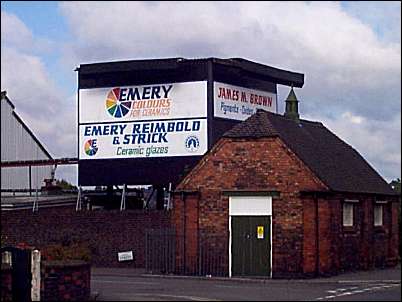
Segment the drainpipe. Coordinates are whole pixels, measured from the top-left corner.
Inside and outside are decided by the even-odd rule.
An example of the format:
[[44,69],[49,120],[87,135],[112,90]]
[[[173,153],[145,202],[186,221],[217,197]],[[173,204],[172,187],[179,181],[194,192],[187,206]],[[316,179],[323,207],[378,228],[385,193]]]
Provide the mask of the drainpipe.
[[200,205],[199,198],[197,198],[197,251],[198,269],[198,274],[201,275],[201,259],[202,251],[200,245],[200,234],[199,217],[199,209]]
[[32,196],[32,172],[31,165],[29,165],[29,195]]
[[314,194],[315,210],[315,215],[316,221],[315,226],[316,244],[316,269],[315,273],[316,277],[318,277],[320,272],[319,266],[320,264],[320,256],[319,237],[319,219],[318,202],[318,198],[316,194]]
[[[207,79],[207,121],[208,125],[212,125],[213,110],[214,98],[214,87],[213,66],[213,59],[209,60],[208,59],[207,72],[208,72]],[[208,149],[209,149],[213,146],[212,142],[213,138],[212,133],[212,127],[214,126],[209,126],[207,132],[207,140]]]
[[186,272],[186,201],[186,196],[183,191],[182,194],[182,198],[181,198],[183,202],[183,234],[184,232],[183,240],[184,238],[183,247],[183,254],[184,258],[183,262],[184,268],[184,272]]

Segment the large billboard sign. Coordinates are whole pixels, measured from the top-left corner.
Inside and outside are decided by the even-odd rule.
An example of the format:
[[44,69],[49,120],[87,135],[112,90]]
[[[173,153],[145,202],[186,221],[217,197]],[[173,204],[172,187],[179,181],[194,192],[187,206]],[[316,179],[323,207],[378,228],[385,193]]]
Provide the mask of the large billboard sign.
[[116,122],[129,121],[152,120],[207,117],[207,100],[206,102],[207,89],[206,82],[188,82],[184,83],[162,84],[152,85],[83,89],[79,89],[79,123]]
[[255,113],[257,109],[264,109],[264,110],[277,113],[276,94],[264,91],[252,89],[226,84],[218,82],[214,82],[214,117],[243,121]]
[[79,159],[143,158],[158,157],[203,155],[207,150],[207,87],[206,82],[188,82],[180,83],[86,89],[79,89]]
[[119,123],[108,123],[80,125],[81,148],[80,153],[80,159],[133,158],[177,156],[202,155],[207,151],[207,123],[206,119],[190,119],[188,120],[176,120],[137,122]]

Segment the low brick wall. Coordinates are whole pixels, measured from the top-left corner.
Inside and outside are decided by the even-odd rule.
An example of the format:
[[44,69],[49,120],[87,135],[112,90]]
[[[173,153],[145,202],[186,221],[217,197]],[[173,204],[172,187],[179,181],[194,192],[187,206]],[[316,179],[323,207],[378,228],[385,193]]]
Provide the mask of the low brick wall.
[[1,301],[12,301],[12,267],[6,264],[1,264]]
[[91,267],[89,263],[81,261],[70,261],[66,262],[58,261],[49,262],[43,261],[41,268],[41,301],[85,301],[89,300],[91,291],[90,282],[91,274],[90,276]]
[[[123,211],[115,210],[77,211],[70,207],[59,207],[55,208],[40,208],[38,212],[34,213],[30,210],[1,211],[1,225],[2,235],[6,235],[6,244],[14,246],[20,242],[25,242],[39,249],[47,245],[56,243],[63,244],[67,241],[75,241],[88,245],[92,253],[91,265],[103,267],[128,267],[141,268],[145,267],[145,230],[149,228],[157,229],[170,227],[170,214],[164,211],[127,210]],[[132,250],[134,255],[134,261],[118,262],[117,253]]]

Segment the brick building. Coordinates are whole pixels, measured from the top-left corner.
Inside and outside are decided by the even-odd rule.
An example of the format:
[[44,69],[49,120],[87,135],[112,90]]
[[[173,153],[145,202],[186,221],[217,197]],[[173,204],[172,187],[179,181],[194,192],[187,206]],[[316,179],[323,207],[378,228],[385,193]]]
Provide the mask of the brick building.
[[[100,266],[146,267],[148,271],[227,276],[254,275],[278,278],[334,274],[346,270],[363,269],[396,264],[398,253],[397,195],[357,152],[319,123],[299,119],[297,99],[292,89],[286,101],[286,113],[282,116],[277,113],[277,84],[303,88],[304,75],[263,65],[240,58],[222,59],[215,58],[199,59],[172,58],[166,59],[83,64],[78,69],[78,127],[83,135],[79,134],[79,186],[109,186],[103,200],[104,210],[75,211],[74,207],[43,207],[33,213],[28,209],[2,211],[2,233],[8,236],[7,245],[23,241],[39,247],[71,237],[77,242],[87,242],[93,253],[93,264]],[[188,120],[205,124],[204,130],[173,139],[169,147],[181,146],[182,151],[166,156],[99,156],[102,150],[111,150],[117,146],[109,139],[100,149],[94,145],[85,150],[91,140],[106,137],[108,124],[151,125],[146,117],[139,121],[128,113],[123,119],[121,108],[112,112],[106,106],[113,88],[150,91],[152,85],[171,83],[179,91],[185,87],[192,88],[184,94],[171,97],[176,103],[177,114],[164,117],[153,117],[152,124]],[[139,200],[144,209],[122,211],[108,210],[122,205],[111,197],[112,185],[152,185],[156,192],[156,211],[148,208],[148,200]],[[134,250],[134,262],[118,262],[117,252]],[[93,134],[90,139],[85,134],[90,124],[105,129],[105,135]],[[171,208],[170,197],[165,205],[165,189],[171,185],[173,189],[173,211],[163,211]],[[143,148],[153,147],[142,141]],[[93,112],[100,112],[100,117],[92,116]],[[150,128],[143,127],[146,134]]]
[[[331,132],[321,123],[299,119],[297,99],[292,89],[286,101],[286,113],[281,115],[260,110],[245,121],[235,126],[223,136],[176,188],[174,198],[173,222],[176,227],[178,240],[184,242],[185,249],[178,249],[177,260],[185,265],[188,272],[195,271],[212,260],[215,264],[204,271],[208,274],[221,274],[230,276],[249,275],[270,276],[274,278],[301,277],[336,274],[343,271],[396,265],[398,254],[398,229],[397,198],[393,190],[359,153]],[[209,252],[206,258],[204,250]]]

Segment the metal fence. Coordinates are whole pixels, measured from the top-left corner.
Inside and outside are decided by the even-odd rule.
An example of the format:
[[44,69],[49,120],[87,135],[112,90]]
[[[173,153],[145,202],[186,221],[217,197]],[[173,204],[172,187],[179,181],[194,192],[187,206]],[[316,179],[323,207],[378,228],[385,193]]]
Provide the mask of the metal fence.
[[145,256],[146,270],[150,273],[175,273],[176,243],[175,233],[174,229],[147,229],[145,233],[146,237],[145,250]]
[[182,235],[177,235],[174,229],[146,229],[145,264],[147,272],[155,274],[174,274],[185,275],[208,276],[227,276],[228,266],[228,259],[227,242],[217,235],[204,235],[200,234],[191,238],[186,238]]
[[226,240],[222,240],[222,235],[209,235],[207,236],[200,236],[199,244],[198,261],[199,265],[197,275],[206,276],[228,276],[228,251],[227,244]]

